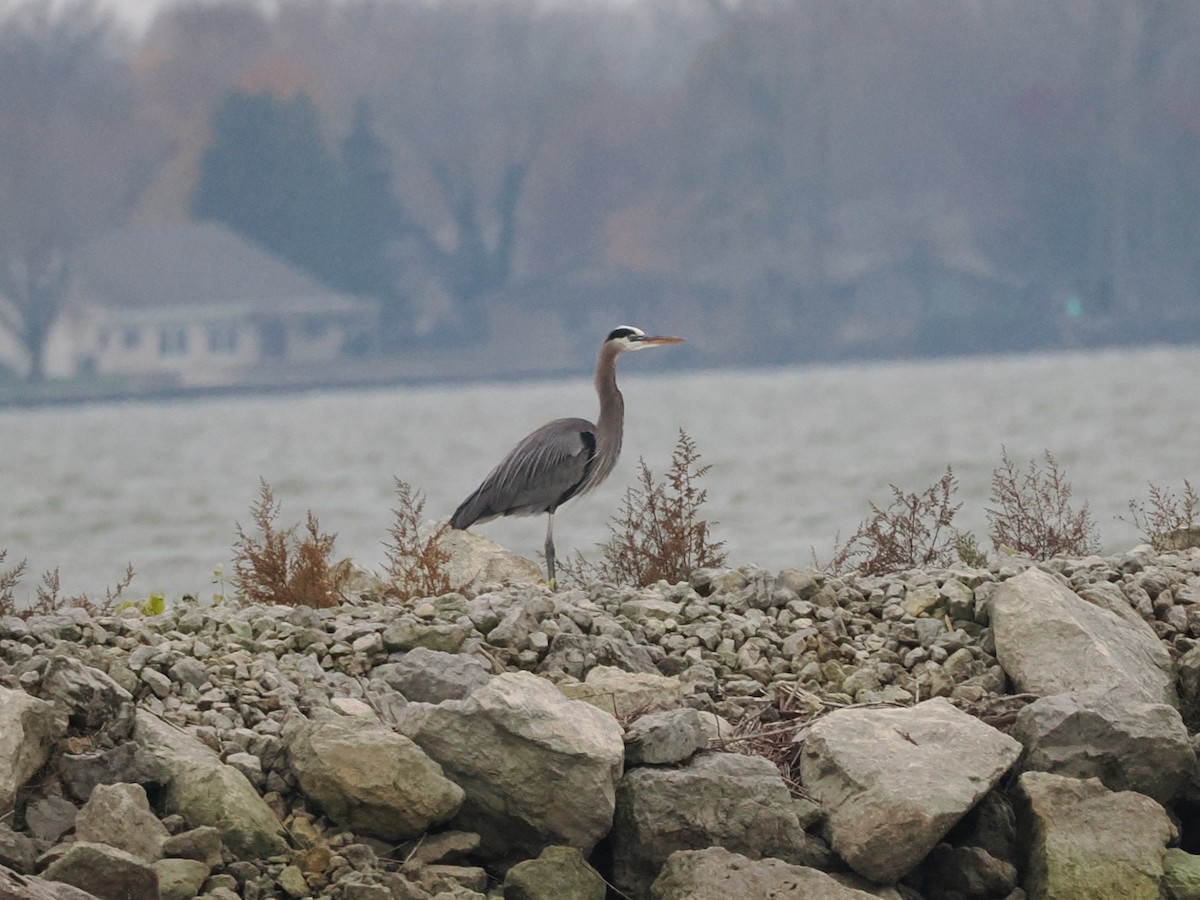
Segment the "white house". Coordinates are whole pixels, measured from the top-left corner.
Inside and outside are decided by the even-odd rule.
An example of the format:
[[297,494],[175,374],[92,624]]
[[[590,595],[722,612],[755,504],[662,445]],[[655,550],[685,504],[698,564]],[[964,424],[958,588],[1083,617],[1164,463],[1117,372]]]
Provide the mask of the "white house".
[[340,357],[349,342],[369,340],[377,319],[377,304],[335,291],[220,225],[209,222],[167,225],[136,225],[109,232],[84,247],[72,263],[72,290],[47,344],[46,369],[51,378],[90,373],[160,379],[181,386],[234,385],[249,372],[266,367],[330,362]]

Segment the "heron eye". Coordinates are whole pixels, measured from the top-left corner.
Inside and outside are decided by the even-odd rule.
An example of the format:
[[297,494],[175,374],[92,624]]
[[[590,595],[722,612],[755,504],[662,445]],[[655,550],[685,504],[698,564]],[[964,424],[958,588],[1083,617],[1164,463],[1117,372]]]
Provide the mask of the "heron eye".
[[629,327],[623,326],[615,329],[607,336],[606,341],[610,341],[625,338],[640,336],[642,333],[636,329]]

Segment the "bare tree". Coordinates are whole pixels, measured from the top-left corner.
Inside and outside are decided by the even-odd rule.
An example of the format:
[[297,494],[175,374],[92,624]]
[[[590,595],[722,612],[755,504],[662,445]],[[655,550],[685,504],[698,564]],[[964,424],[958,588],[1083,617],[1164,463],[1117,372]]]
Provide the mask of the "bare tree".
[[115,225],[130,210],[151,164],[139,151],[136,103],[125,65],[115,52],[118,35],[108,18],[86,3],[54,8],[47,3],[30,2],[12,12],[0,28],[0,157],[6,161],[0,173],[0,325],[17,339],[28,354],[28,378],[34,382],[43,379],[45,343],[68,295],[71,254],[96,232]]

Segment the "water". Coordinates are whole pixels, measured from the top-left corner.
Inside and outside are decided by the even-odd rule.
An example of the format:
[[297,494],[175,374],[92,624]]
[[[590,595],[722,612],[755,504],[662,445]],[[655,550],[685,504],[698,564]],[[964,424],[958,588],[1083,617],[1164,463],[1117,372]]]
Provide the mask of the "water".
[[[1088,501],[1106,552],[1126,549],[1140,540],[1126,509],[1131,499],[1146,499],[1148,482],[1178,490],[1185,477],[1199,483],[1200,418],[1196,409],[1200,348],[1154,348],[1100,353],[848,365],[831,367],[638,375],[637,357],[622,361],[621,381],[627,403],[625,456],[602,489],[561,509],[554,527],[559,556],[594,550],[643,457],[656,475],[665,471],[680,428],[687,429],[709,464],[707,512],[733,563],[777,568],[828,561],[839,533],[844,540],[869,513],[869,501],[887,505],[890,484],[914,493],[927,487],[952,465],[963,506],[955,523],[986,543],[988,494],[1003,444],[1022,468],[1048,448],[1066,471],[1078,503]],[[17,596],[29,596],[43,571],[59,567],[63,592],[102,595],[131,561],[137,573],[130,593],[211,594],[213,571],[223,565],[228,589],[236,521],[250,526],[249,510],[263,478],[282,505],[280,524],[298,523],[311,508],[325,531],[337,533],[337,553],[378,571],[395,504],[393,476],[401,477],[425,493],[427,517],[446,517],[512,445],[541,422],[558,415],[594,416],[596,403],[589,378],[540,382],[386,389],[0,411],[0,548],[30,565]],[[478,528],[484,534],[534,559],[544,540],[545,517],[496,521]]]

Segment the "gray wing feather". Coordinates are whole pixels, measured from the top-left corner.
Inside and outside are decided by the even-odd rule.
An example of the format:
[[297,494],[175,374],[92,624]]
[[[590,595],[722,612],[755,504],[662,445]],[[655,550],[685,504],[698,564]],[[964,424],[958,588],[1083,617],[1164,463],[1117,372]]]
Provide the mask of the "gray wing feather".
[[595,448],[595,425],[579,417],[553,420],[533,432],[518,444],[484,480],[480,486],[459,506],[451,520],[452,528],[465,528],[474,523],[506,515],[531,515],[551,510],[577,490],[587,474]]

